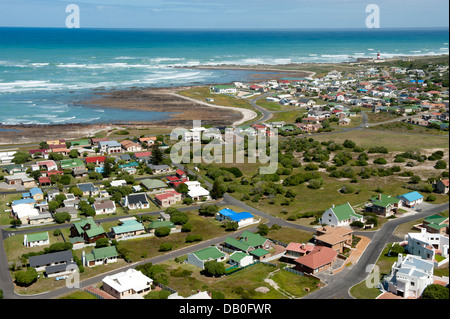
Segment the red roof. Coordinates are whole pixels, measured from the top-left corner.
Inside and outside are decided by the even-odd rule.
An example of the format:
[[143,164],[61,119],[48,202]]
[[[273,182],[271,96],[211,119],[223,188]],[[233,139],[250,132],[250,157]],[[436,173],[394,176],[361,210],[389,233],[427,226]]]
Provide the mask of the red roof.
[[86,163],[93,163],[100,162],[104,162],[106,158],[105,156],[98,156],[96,157],[91,157],[85,158]]
[[158,194],[154,196],[161,201],[168,198],[172,197],[176,195],[180,195],[181,194],[175,191],[166,191],[166,192],[162,194]]
[[311,245],[300,244],[300,243],[291,242],[286,248],[287,251],[293,251],[303,253],[314,250],[312,249],[315,247]]
[[39,183],[40,185],[50,183],[51,185],[51,181],[49,177],[39,177]]
[[178,176],[187,175],[185,172],[179,169],[176,171],[176,173]]
[[441,181],[447,188],[449,185],[449,179],[445,179],[447,180],[441,180]]
[[311,269],[316,269],[327,264],[331,263],[337,255],[338,253],[334,250],[328,247],[322,246],[315,246],[312,252],[295,260],[296,263],[303,265]]
[[152,152],[150,151],[146,151],[148,152],[141,152],[133,154],[136,156],[134,157],[142,157],[151,156]]

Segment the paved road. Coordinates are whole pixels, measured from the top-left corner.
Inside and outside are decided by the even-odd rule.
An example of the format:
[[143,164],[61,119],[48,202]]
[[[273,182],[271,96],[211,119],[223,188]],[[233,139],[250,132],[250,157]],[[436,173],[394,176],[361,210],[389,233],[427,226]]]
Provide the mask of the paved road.
[[303,298],[305,299],[348,299],[353,298],[349,293],[349,289],[367,278],[369,274],[366,270],[366,266],[375,264],[387,243],[399,240],[392,235],[399,225],[436,214],[449,209],[449,202],[441,205],[429,205],[420,212],[412,215],[392,220],[383,225],[381,229],[376,232],[372,238],[371,242],[361,257],[357,264],[353,265],[333,276],[333,281],[323,288],[316,291]]

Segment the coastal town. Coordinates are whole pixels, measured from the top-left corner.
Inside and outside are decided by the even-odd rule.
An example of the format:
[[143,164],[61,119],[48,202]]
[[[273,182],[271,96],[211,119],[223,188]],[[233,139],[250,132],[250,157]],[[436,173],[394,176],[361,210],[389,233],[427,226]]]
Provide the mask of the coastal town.
[[[278,79],[192,87],[178,91],[177,96],[198,101],[212,107],[230,107],[242,111],[242,119],[232,127],[248,137],[264,136],[278,139],[278,164],[274,174],[260,174],[259,163],[229,163],[225,162],[175,163],[170,155],[175,143],[228,146],[223,136],[226,127],[213,126],[203,119],[201,127],[190,128],[176,139],[171,138],[171,128],[136,127],[123,125],[75,139],[68,139],[63,132],[54,132],[54,139],[19,145],[12,142],[0,148],[0,298],[121,299],[319,299],[323,298],[386,299],[448,299],[449,267],[449,152],[448,139],[449,107],[448,58],[383,60],[379,55],[373,60],[348,63],[346,67],[311,72],[309,77],[294,77],[288,72]],[[251,151],[244,143],[245,158],[249,158]]]

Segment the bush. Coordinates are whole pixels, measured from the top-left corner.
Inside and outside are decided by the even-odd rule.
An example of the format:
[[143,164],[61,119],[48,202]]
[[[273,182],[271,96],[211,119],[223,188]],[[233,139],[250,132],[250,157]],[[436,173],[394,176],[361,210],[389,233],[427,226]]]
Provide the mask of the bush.
[[438,161],[437,161],[434,167],[436,169],[446,169],[447,167],[447,165],[445,161],[441,160],[440,160]]
[[213,277],[217,277],[221,276],[225,274],[225,268],[223,263],[220,263],[214,260],[212,260],[204,263],[204,269],[202,272],[204,275]]
[[38,274],[34,267],[30,267],[25,271],[19,271],[15,274],[16,284],[23,287],[27,287],[34,283],[37,280],[38,276]]
[[172,249],[173,245],[170,243],[162,243],[159,247],[159,251],[163,252],[168,251],[170,251]]
[[373,163],[376,164],[383,165],[387,164],[387,162],[385,158],[378,158],[374,160]]
[[185,242],[188,243],[194,242],[197,241],[202,241],[202,236],[198,234],[192,234],[187,236],[186,237]]
[[156,229],[155,230],[155,236],[160,237],[164,237],[169,235],[171,231],[172,230],[168,227],[160,227]]
[[428,195],[426,199],[426,201],[431,202],[431,201],[435,201],[436,200],[436,196],[432,195]]

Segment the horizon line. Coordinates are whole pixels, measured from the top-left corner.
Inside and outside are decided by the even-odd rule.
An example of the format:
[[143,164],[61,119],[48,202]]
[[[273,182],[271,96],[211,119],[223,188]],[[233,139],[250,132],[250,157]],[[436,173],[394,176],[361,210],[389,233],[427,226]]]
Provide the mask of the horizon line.
[[221,30],[226,31],[230,30],[235,31],[268,31],[277,30],[281,31],[284,30],[288,31],[301,30],[367,30],[371,31],[392,30],[412,30],[435,29],[449,29],[449,26],[444,26],[398,27],[371,28],[359,27],[340,27],[336,28],[332,27],[298,27],[262,28],[256,27],[236,28],[228,27],[230,28],[210,27],[172,27],[174,28],[166,27],[91,27],[69,28],[63,26],[59,27],[39,26],[0,26],[0,28],[16,28],[39,29],[69,29],[82,30],[80,29],[89,30],[191,30],[212,31]]

